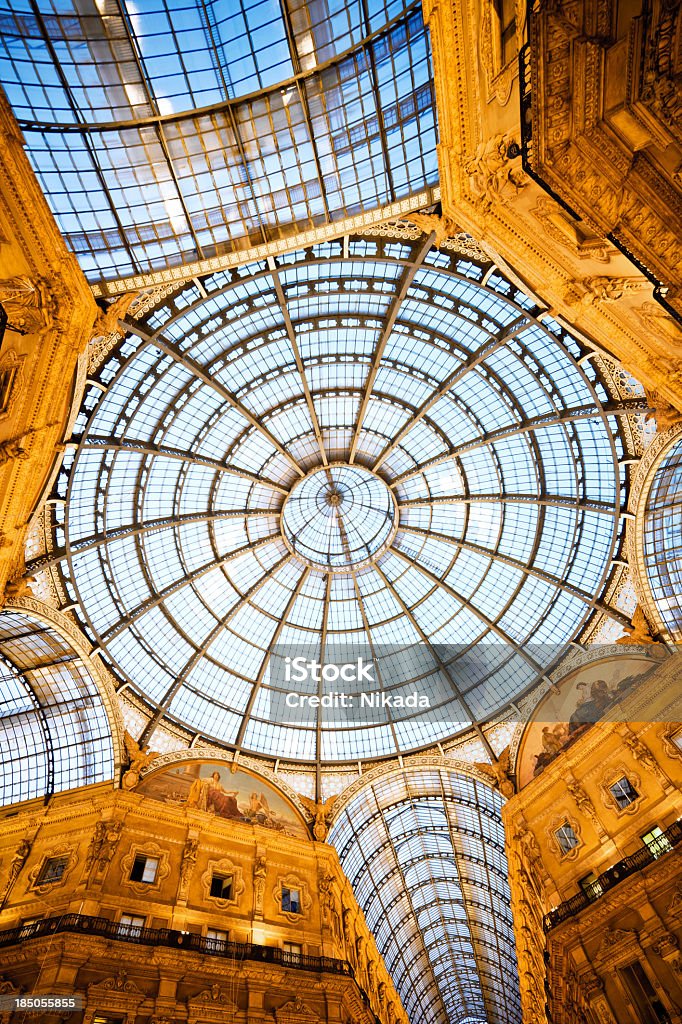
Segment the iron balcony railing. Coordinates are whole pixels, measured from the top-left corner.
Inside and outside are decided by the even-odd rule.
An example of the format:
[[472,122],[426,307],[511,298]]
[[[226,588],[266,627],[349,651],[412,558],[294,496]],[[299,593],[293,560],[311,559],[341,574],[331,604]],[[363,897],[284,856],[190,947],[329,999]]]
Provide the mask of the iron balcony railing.
[[682,842],[682,819],[675,822],[659,836],[648,840],[647,845],[613,865],[585,887],[584,890],[562,903],[544,917],[544,928],[546,933],[564,921],[576,915],[626,878],[648,866],[661,856],[671,851]]
[[58,917],[45,918],[0,932],[0,948],[12,946],[34,938],[47,937],[66,932],[91,935],[142,945],[181,949],[238,960],[246,960],[278,964],[284,967],[309,971],[333,973],[354,977],[353,969],[347,961],[325,957],[317,957],[285,951],[277,947],[215,939],[192,933],[171,929],[157,929],[117,923],[105,918],[78,914],[66,914]]

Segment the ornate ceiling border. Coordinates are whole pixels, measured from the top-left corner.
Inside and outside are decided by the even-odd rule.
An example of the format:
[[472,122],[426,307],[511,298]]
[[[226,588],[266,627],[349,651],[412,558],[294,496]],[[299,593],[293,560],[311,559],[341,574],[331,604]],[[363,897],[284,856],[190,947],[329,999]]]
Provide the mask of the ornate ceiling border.
[[162,270],[94,284],[91,289],[96,298],[114,297],[132,291],[140,291],[170,284],[179,285],[189,280],[296,250],[341,237],[348,234],[360,233],[383,222],[401,218],[407,214],[427,207],[440,200],[440,188],[435,186],[399,201],[350,217],[266,243],[240,250]]

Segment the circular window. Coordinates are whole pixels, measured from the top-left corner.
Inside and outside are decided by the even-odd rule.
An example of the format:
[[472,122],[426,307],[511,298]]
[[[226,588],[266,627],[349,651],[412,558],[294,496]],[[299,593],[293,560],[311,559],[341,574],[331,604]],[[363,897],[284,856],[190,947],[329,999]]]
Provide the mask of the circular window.
[[375,558],[386,546],[397,528],[395,501],[389,488],[382,479],[360,466],[332,465],[315,470],[294,486],[284,503],[282,513],[283,534],[294,552],[309,564],[333,571],[343,571],[360,566]]

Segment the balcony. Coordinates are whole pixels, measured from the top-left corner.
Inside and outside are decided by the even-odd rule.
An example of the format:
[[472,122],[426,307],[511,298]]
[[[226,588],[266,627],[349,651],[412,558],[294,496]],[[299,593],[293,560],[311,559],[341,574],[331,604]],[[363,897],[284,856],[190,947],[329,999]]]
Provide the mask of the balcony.
[[639,850],[618,862],[604,872],[595,880],[587,885],[584,890],[562,903],[544,917],[544,931],[548,932],[563,922],[574,916],[599,899],[626,878],[648,866],[660,857],[671,851],[682,842],[682,820],[678,820],[658,836],[652,839]]
[[158,929],[119,924],[105,918],[76,914],[68,914],[60,916],[41,919],[0,932],[0,948],[21,944],[29,940],[62,933],[86,934],[141,945],[182,949],[205,954],[239,960],[247,960],[280,965],[287,968],[344,975],[354,978],[354,973],[348,961],[288,952],[276,947],[219,940],[192,933],[171,929]]

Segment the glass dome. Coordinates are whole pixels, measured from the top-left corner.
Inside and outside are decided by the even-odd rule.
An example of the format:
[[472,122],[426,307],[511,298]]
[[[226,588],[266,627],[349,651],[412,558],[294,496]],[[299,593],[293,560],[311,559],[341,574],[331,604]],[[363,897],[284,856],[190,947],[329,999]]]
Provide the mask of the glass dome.
[[[77,605],[87,631],[117,674],[148,706],[152,726],[164,716],[213,741],[255,753],[326,763],[388,756],[431,745],[505,710],[540,679],[597,606],[622,532],[621,423],[642,404],[610,397],[588,353],[492,266],[419,241],[354,237],[190,283],[130,327],[129,335],[104,363],[86,396],[60,478],[55,555],[69,599]],[[396,715],[389,708],[364,721],[337,721],[318,708],[312,720],[288,724],[273,714],[272,650],[314,652],[322,663],[330,647],[341,643],[390,653],[401,690],[413,682],[439,695],[435,712]]]

